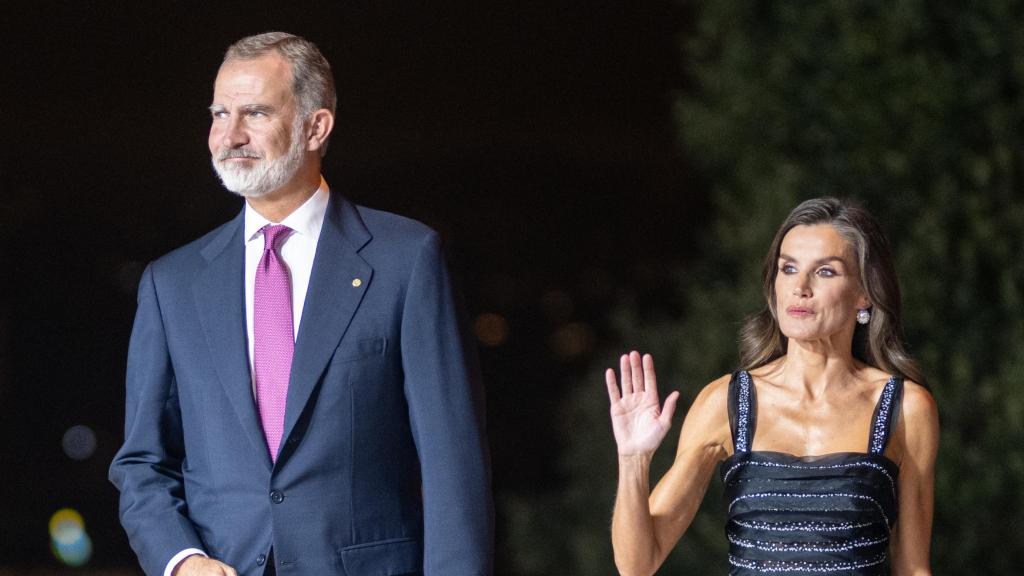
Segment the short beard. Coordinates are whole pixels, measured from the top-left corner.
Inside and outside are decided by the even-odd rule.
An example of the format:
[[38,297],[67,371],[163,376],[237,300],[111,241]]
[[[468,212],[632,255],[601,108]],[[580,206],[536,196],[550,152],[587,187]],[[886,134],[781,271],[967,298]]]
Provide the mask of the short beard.
[[[258,153],[246,147],[225,150],[211,157],[213,167],[225,188],[234,193],[246,198],[261,198],[283,187],[292,179],[301,167],[306,153],[303,132],[304,123],[301,118],[296,118],[292,128],[291,141],[287,155],[268,162]],[[222,165],[223,160],[235,157],[244,157],[257,159],[253,167]]]

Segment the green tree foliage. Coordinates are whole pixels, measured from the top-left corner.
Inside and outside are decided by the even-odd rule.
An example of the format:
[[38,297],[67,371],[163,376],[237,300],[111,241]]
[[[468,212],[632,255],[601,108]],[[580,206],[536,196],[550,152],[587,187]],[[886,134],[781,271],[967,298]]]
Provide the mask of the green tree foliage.
[[[691,193],[708,193],[712,209],[695,262],[676,276],[683,315],[639,318],[636,303],[625,302],[611,316],[621,338],[597,364],[608,365],[627,346],[655,353],[664,390],[681,389],[684,408],[705,382],[736,367],[736,331],[743,317],[760,308],[759,267],[772,234],[787,212],[802,199],[821,195],[854,196],[880,217],[893,245],[902,284],[907,341],[922,362],[940,408],[942,439],[937,469],[933,566],[936,574],[1013,574],[1024,551],[1024,203],[1024,12],[1021,1],[993,0],[988,2],[721,0],[693,5],[696,19],[680,50],[695,87],[678,97],[678,129],[686,156],[702,175]],[[613,574],[608,529],[616,478],[615,457],[600,369],[570,391],[565,411],[565,489],[533,501],[508,501],[511,543],[523,553],[517,574]],[[714,479],[701,513],[660,574],[725,573],[725,548],[719,481]],[[673,457],[677,431],[660,449],[652,477],[662,474]]]

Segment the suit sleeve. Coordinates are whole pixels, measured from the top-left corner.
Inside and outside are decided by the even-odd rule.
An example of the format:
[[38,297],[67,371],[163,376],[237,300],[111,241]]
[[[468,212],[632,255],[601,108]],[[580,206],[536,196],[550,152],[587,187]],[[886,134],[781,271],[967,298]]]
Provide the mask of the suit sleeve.
[[493,514],[487,445],[484,430],[482,389],[475,350],[460,322],[460,313],[437,234],[431,233],[426,238],[415,263],[407,290],[402,321],[401,348],[410,419],[421,467],[424,515],[424,576],[483,576],[491,574],[493,550]]
[[138,306],[129,347],[126,382],[125,442],[114,458],[109,471],[110,479],[120,491],[120,516],[122,524],[145,572],[150,575],[162,575],[168,562],[176,553],[189,548],[203,549],[202,542],[188,516],[182,473],[184,446],[178,398],[151,264],[142,275],[138,295]]

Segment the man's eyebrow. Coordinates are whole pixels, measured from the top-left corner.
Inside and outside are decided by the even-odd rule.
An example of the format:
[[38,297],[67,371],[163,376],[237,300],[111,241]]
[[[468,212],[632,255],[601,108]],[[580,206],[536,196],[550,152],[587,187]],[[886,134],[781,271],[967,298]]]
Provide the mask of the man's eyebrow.
[[[275,108],[271,106],[263,104],[250,104],[240,107],[240,112],[245,113],[258,112],[268,114],[274,112]],[[214,104],[207,107],[211,113],[217,113],[227,111],[226,107],[220,104]]]
[[258,112],[268,114],[274,111],[276,109],[272,106],[261,104],[249,104],[241,107],[241,111],[245,113]]

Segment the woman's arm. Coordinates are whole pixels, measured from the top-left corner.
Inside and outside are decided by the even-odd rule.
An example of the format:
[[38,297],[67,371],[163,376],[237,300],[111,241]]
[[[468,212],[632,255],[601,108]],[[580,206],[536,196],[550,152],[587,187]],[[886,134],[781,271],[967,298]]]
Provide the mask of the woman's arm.
[[667,433],[679,394],[675,391],[666,399],[664,410],[660,410],[652,358],[648,354],[642,358],[635,352],[621,358],[622,390],[620,395],[612,369],[606,374],[614,429],[619,452],[619,482],[612,524],[612,539],[616,564],[622,575],[653,574],[688,527],[700,504],[716,465],[726,454],[725,444],[729,441],[726,399],[728,376],[706,387],[694,402],[684,423],[675,462],[651,494],[649,486],[649,470],[654,451]]
[[929,557],[933,511],[934,469],[939,437],[938,415],[935,401],[927,390],[913,382],[907,382],[905,387],[902,412],[902,433],[903,446],[899,479],[899,518],[892,535],[893,576],[931,576]]

